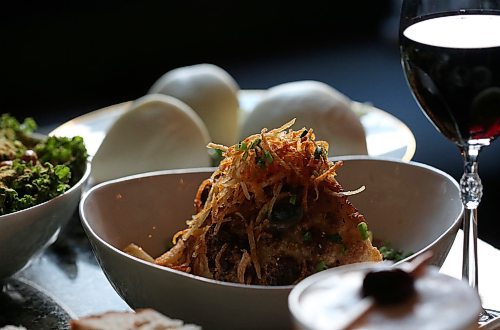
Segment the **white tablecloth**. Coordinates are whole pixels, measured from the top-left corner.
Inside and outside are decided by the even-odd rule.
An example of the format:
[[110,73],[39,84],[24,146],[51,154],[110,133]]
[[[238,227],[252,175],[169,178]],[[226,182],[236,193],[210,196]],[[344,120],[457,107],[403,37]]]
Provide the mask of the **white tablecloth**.
[[[479,293],[483,303],[483,307],[495,310],[500,312],[500,250],[481,240],[478,240],[478,283]],[[459,230],[452,248],[441,269],[441,272],[460,279],[462,270],[463,231]]]

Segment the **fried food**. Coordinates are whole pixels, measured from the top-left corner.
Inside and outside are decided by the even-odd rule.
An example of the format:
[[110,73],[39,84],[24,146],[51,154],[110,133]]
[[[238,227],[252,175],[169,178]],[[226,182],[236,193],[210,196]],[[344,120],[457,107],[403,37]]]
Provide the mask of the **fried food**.
[[263,129],[260,134],[249,136],[238,144],[228,147],[212,144],[208,146],[222,151],[224,157],[219,166],[211,176],[201,184],[195,199],[196,214],[187,223],[187,228],[174,235],[172,249],[155,259],[155,263],[208,278],[230,282],[261,285],[291,285],[316,272],[329,268],[351,263],[367,261],[381,261],[382,257],[377,248],[372,245],[366,219],[348,200],[349,195],[362,191],[363,187],[355,191],[345,191],[335,178],[337,170],[343,166],[343,161],[333,162],[328,160],[328,143],[316,140],[312,129],[303,128],[297,131],[289,129],[293,124],[294,119],[281,127],[270,131]]
[[178,319],[173,319],[162,314],[151,308],[142,308],[131,312],[125,311],[109,311],[98,314],[86,316],[78,319],[72,319],[70,322],[70,330],[201,330],[200,326],[193,324],[187,324]]

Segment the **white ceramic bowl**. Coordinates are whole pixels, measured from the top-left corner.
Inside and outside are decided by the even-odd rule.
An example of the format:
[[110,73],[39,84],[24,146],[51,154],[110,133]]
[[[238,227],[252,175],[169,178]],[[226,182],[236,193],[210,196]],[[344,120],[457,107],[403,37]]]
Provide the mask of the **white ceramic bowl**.
[[[365,262],[332,268],[312,275],[295,285],[288,298],[288,304],[294,325],[293,329],[302,330],[368,329],[373,330],[414,330],[429,329],[468,330],[477,329],[478,316],[481,310],[481,301],[477,291],[465,281],[440,273],[436,266],[429,266],[415,279],[414,286],[417,297],[413,299],[409,299],[396,305],[375,306],[356,323],[356,327],[347,327],[363,313],[366,302],[360,295],[366,274],[372,271],[388,270],[392,268],[392,264]],[[401,263],[398,268],[407,270],[415,267],[410,263]]]
[[[120,250],[130,243],[136,243],[155,256],[161,254],[174,233],[186,227],[185,222],[194,212],[193,201],[197,188],[203,179],[209,177],[213,169],[170,170],[141,174],[105,182],[95,186],[85,193],[80,204],[80,216],[97,258],[108,279],[121,297],[133,308],[151,307],[170,317],[179,318],[187,322],[202,325],[204,329],[290,329],[291,321],[287,305],[287,298],[293,286],[270,287],[241,285],[210,280],[151,264],[128,255]],[[390,242],[396,247],[408,252],[415,252],[414,256],[431,248],[434,252],[433,264],[440,266],[450,249],[460,225],[463,208],[460,201],[458,184],[452,177],[434,168],[418,163],[384,159],[374,159],[367,156],[353,156],[345,159],[345,165],[338,172],[338,179],[346,189],[355,189],[362,185],[367,186],[365,191],[349,198],[352,202],[365,216],[375,238]]]
[[90,175],[90,164],[87,162],[86,168],[83,176],[77,183],[64,193],[48,201],[20,211],[0,216],[0,279],[8,277],[28,266],[29,262],[34,259],[49,245],[55,241],[60,230],[68,221],[77,209],[85,185]]

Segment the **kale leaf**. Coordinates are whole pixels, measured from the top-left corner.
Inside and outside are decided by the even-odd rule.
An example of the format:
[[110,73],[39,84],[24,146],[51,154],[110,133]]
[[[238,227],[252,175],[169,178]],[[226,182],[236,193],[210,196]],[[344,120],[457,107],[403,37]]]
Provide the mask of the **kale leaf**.
[[0,119],[0,215],[11,213],[31,207],[49,200],[63,193],[79,181],[83,175],[87,165],[88,154],[82,137],[59,137],[53,136],[38,138],[32,134],[37,128],[36,122],[32,118],[25,119],[22,124],[15,118],[8,114],[1,114]]

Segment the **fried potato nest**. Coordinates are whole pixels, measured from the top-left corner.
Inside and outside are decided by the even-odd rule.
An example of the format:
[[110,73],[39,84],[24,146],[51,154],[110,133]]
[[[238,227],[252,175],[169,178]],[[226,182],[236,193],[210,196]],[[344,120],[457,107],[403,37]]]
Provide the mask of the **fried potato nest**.
[[325,269],[351,263],[382,260],[382,256],[377,248],[372,245],[366,219],[348,200],[349,195],[361,192],[364,187],[353,191],[345,191],[339,182],[335,179],[336,173],[343,165],[342,161],[333,162],[328,159],[328,143],[316,140],[312,129],[305,128],[295,131],[289,128],[294,124],[293,120],[281,127],[269,131],[265,129],[230,147],[208,144],[211,148],[222,151],[223,159],[211,177],[201,183],[195,198],[195,214],[187,223],[187,228],[174,235],[172,248],[153,260],[157,264],[216,280],[257,285],[292,285],[312,274]]

